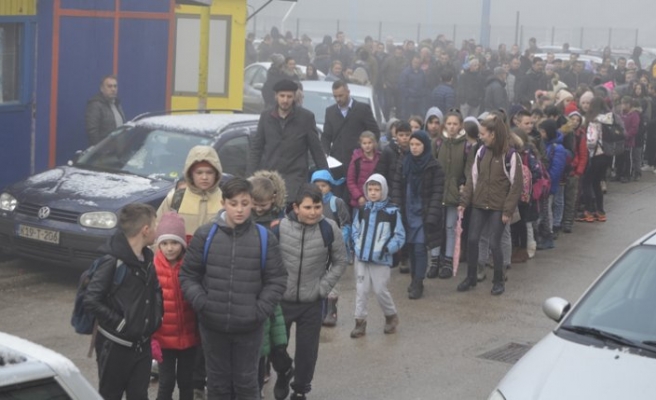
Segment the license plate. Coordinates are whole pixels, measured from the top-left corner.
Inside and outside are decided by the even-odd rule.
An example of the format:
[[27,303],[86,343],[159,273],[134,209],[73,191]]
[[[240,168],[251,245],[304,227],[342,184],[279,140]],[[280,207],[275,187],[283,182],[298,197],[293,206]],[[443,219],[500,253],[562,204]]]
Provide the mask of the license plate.
[[60,232],[56,231],[37,228],[25,225],[18,225],[18,236],[25,238],[41,241],[54,244],[59,244],[59,236]]

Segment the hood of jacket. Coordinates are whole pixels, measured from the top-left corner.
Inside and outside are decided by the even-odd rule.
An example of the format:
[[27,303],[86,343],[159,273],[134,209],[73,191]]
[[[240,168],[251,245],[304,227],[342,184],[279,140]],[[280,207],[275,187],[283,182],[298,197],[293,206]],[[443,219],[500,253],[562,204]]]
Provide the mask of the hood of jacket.
[[313,173],[311,179],[311,183],[315,183],[317,181],[321,181],[328,182],[332,187],[342,185],[345,181],[344,177],[336,180],[328,170],[318,170]]
[[154,257],[153,252],[148,247],[144,247],[142,253],[144,256],[144,261],[139,260],[133,251],[124,233],[118,231],[109,238],[107,242],[100,247],[99,251],[121,260],[127,265],[133,267],[141,268],[145,269]]
[[451,137],[446,130],[443,130],[442,135],[443,133],[443,139],[446,140],[450,139],[456,141],[465,137],[466,135],[466,131],[463,129],[461,129],[457,134],[455,137]]
[[430,108],[429,108],[424,119],[424,124],[425,126],[428,121],[428,120],[431,116],[435,116],[439,119],[440,123],[440,125],[443,121],[443,112],[437,107],[432,107]]
[[281,175],[277,171],[269,170],[259,170],[254,173],[252,177],[262,177],[270,180],[273,184],[276,196],[274,206],[280,210],[282,210],[285,208],[287,195],[285,183]]
[[187,186],[188,189],[197,194],[203,192],[193,184],[193,178],[191,175],[191,169],[194,164],[205,161],[209,163],[217,172],[217,179],[213,186],[211,186],[206,192],[213,192],[218,188],[218,184],[222,174],[222,167],[217,153],[211,146],[195,146],[189,151],[184,168],[184,175]]
[[225,209],[221,209],[213,219],[212,222],[217,224],[219,228],[227,234],[230,235],[234,232],[236,236],[240,236],[242,234],[247,231],[252,223],[252,217],[250,217],[241,224],[237,225],[234,227],[229,226],[226,220],[226,213]]
[[371,182],[375,182],[381,185],[382,190],[381,191],[381,199],[377,202],[386,202],[388,198],[389,190],[387,181],[381,174],[375,173],[369,177],[363,186],[363,193],[365,194],[365,198],[369,201],[372,201],[368,198],[367,191],[367,185]]

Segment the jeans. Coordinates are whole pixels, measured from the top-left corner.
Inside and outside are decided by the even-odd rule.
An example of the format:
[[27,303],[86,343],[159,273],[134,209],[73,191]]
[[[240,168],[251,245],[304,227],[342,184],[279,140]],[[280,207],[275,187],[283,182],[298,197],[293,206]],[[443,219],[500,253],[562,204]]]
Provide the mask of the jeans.
[[468,263],[468,272],[467,277],[471,280],[477,280],[477,264],[479,257],[479,241],[485,229],[489,224],[490,236],[490,248],[492,252],[494,263],[494,283],[499,283],[503,282],[503,257],[501,245],[501,241],[506,224],[503,224],[502,217],[502,211],[486,210],[477,208],[473,208],[469,227],[468,250],[467,265]]
[[552,207],[554,195],[548,195],[550,196],[540,199],[540,216],[538,224],[538,237],[543,240],[553,240],[553,216]]
[[577,200],[578,196],[579,178],[578,176],[569,176],[566,183],[564,193],[564,209],[561,227],[572,228],[576,214]]
[[410,259],[412,275],[413,279],[423,280],[425,277],[428,264],[428,254],[425,243],[412,243],[410,251]]
[[446,240],[445,255],[448,259],[453,257],[456,239],[456,235],[455,228],[457,223],[458,217],[457,207],[453,206],[446,206],[445,209],[445,220]]
[[148,389],[150,381],[150,373],[152,361],[152,356],[150,342],[145,343],[140,351],[114,343],[99,333],[96,337],[95,346],[97,357],[99,380],[99,394],[106,400],[121,400],[125,392],[127,400],[148,400]]
[[233,389],[237,399],[242,400],[260,400],[260,391],[258,381],[258,369],[260,354],[260,349],[263,339],[263,323],[256,331],[241,333],[226,333],[214,331],[205,328],[201,322],[200,327],[201,338],[205,352],[207,379],[208,400],[231,400]]
[[632,149],[632,177],[641,176],[641,171],[643,160],[643,146],[637,146]]
[[[501,240],[501,245],[503,260],[503,265],[506,266],[511,264],[512,240],[510,229],[510,224],[506,224]],[[490,251],[490,225],[485,227],[483,232],[479,241],[479,264],[483,265],[487,264]]]
[[157,400],[172,400],[172,395],[177,382],[180,400],[193,400],[193,392],[194,388],[192,383],[193,373],[193,369],[196,357],[197,347],[192,347],[184,350],[162,349],[163,362],[159,364],[159,384],[157,396]]
[[553,195],[553,204],[552,208],[553,220],[553,227],[561,228],[564,212],[564,201],[565,185],[559,185],[558,189],[555,195]]
[[606,172],[612,161],[612,157],[605,155],[599,155],[593,157],[583,178],[583,192],[585,203],[585,210],[592,213],[597,212],[605,212],[604,208],[603,193],[601,186],[601,181],[605,180],[606,176]]
[[[287,329],[287,335],[289,336],[292,323],[296,323],[296,345],[294,361],[295,366],[293,382],[290,387],[297,393],[308,393],[310,392],[318,355],[320,333],[322,324],[322,300],[318,300],[310,303],[298,303],[282,301],[281,305]],[[285,358],[290,359],[287,353]]]

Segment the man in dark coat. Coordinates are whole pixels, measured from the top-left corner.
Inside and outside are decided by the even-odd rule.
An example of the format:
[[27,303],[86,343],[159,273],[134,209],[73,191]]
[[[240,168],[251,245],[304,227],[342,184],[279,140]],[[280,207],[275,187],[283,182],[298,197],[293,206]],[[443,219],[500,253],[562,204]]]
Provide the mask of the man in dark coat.
[[493,111],[501,109],[509,111],[510,104],[508,99],[508,95],[505,87],[506,85],[506,79],[507,73],[503,67],[496,67],[494,70],[494,75],[488,78],[483,102],[483,111]]
[[266,110],[261,114],[256,134],[252,138],[248,160],[247,176],[251,175],[256,171],[262,169],[278,171],[285,181],[288,195],[294,196],[302,183],[307,182],[309,170],[308,151],[312,157],[317,169],[328,169],[327,160],[322,150],[321,143],[318,136],[314,114],[306,109],[295,106],[294,99],[299,85],[287,78],[278,82],[273,88],[276,93],[276,106]]
[[572,71],[566,74],[562,77],[562,81],[570,88],[574,90],[579,87],[580,84],[584,84],[589,85],[592,83],[593,75],[592,73],[584,69],[584,63],[581,61],[576,61],[572,67]]
[[117,96],[118,89],[117,78],[112,75],[103,77],[100,87],[100,92],[88,100],[85,115],[86,129],[90,145],[94,145],[100,142],[118,127],[122,125],[125,121],[125,117],[120,101]]
[[390,118],[390,112],[394,107],[396,115],[400,115],[402,105],[399,84],[399,79],[403,71],[407,65],[407,61],[403,54],[403,48],[397,45],[394,49],[394,54],[389,56],[383,63],[381,69],[381,77],[385,99],[383,107],[383,111],[386,118]]
[[457,103],[463,116],[463,117],[474,116],[474,117],[478,116],[480,107],[484,92],[484,80],[480,72],[480,61],[476,58],[469,61],[469,65],[460,76],[457,89]]
[[401,119],[407,119],[413,115],[423,115],[425,111],[426,102],[428,94],[428,81],[425,73],[421,68],[421,59],[419,55],[415,53],[411,60],[411,65],[405,68],[402,73],[399,80],[399,88],[401,92],[402,100],[402,113],[399,114]]
[[249,33],[247,36],[245,44],[245,67],[257,61],[258,53],[254,45],[255,34]]
[[534,101],[536,91],[541,90],[547,90],[548,80],[544,72],[545,62],[539,57],[533,57],[532,66],[522,78],[519,84],[516,94],[515,102],[526,101]]
[[[336,179],[346,176],[347,168],[354,150],[359,147],[359,135],[365,131],[372,131],[379,139],[380,135],[380,129],[374,117],[371,107],[367,104],[359,102],[351,97],[347,83],[343,81],[335,81],[332,88],[336,104],[326,108],[324,130],[321,141],[325,153],[340,161],[342,166],[333,170],[333,174]],[[343,197],[348,194],[343,185],[336,188],[336,194],[348,204],[348,200]]]

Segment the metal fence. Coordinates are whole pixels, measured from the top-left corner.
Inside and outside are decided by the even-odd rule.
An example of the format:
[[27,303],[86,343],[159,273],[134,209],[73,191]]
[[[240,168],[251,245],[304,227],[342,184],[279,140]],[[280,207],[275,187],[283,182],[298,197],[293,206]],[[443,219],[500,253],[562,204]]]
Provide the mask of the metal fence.
[[[433,39],[439,34],[443,34],[449,39],[454,41],[458,48],[463,40],[474,39],[479,42],[481,25],[452,24],[446,25],[374,21],[313,19],[307,18],[294,18],[283,21],[279,18],[257,16],[249,21],[248,32],[254,32],[260,39],[275,26],[283,33],[289,31],[296,37],[306,34],[318,43],[325,34],[333,37],[337,31],[343,31],[349,39],[359,43],[364,41],[365,36],[372,36],[375,40],[383,41],[388,37],[392,37],[396,43],[405,40],[421,41],[428,38]],[[525,26],[492,26],[490,30],[490,47],[495,48],[502,43],[509,45],[516,43],[526,44],[531,37],[535,37],[539,45],[561,45],[568,42],[570,46],[586,49],[595,49],[607,46],[630,49],[637,45],[645,47],[656,47],[656,28],[641,29],[602,27]]]

